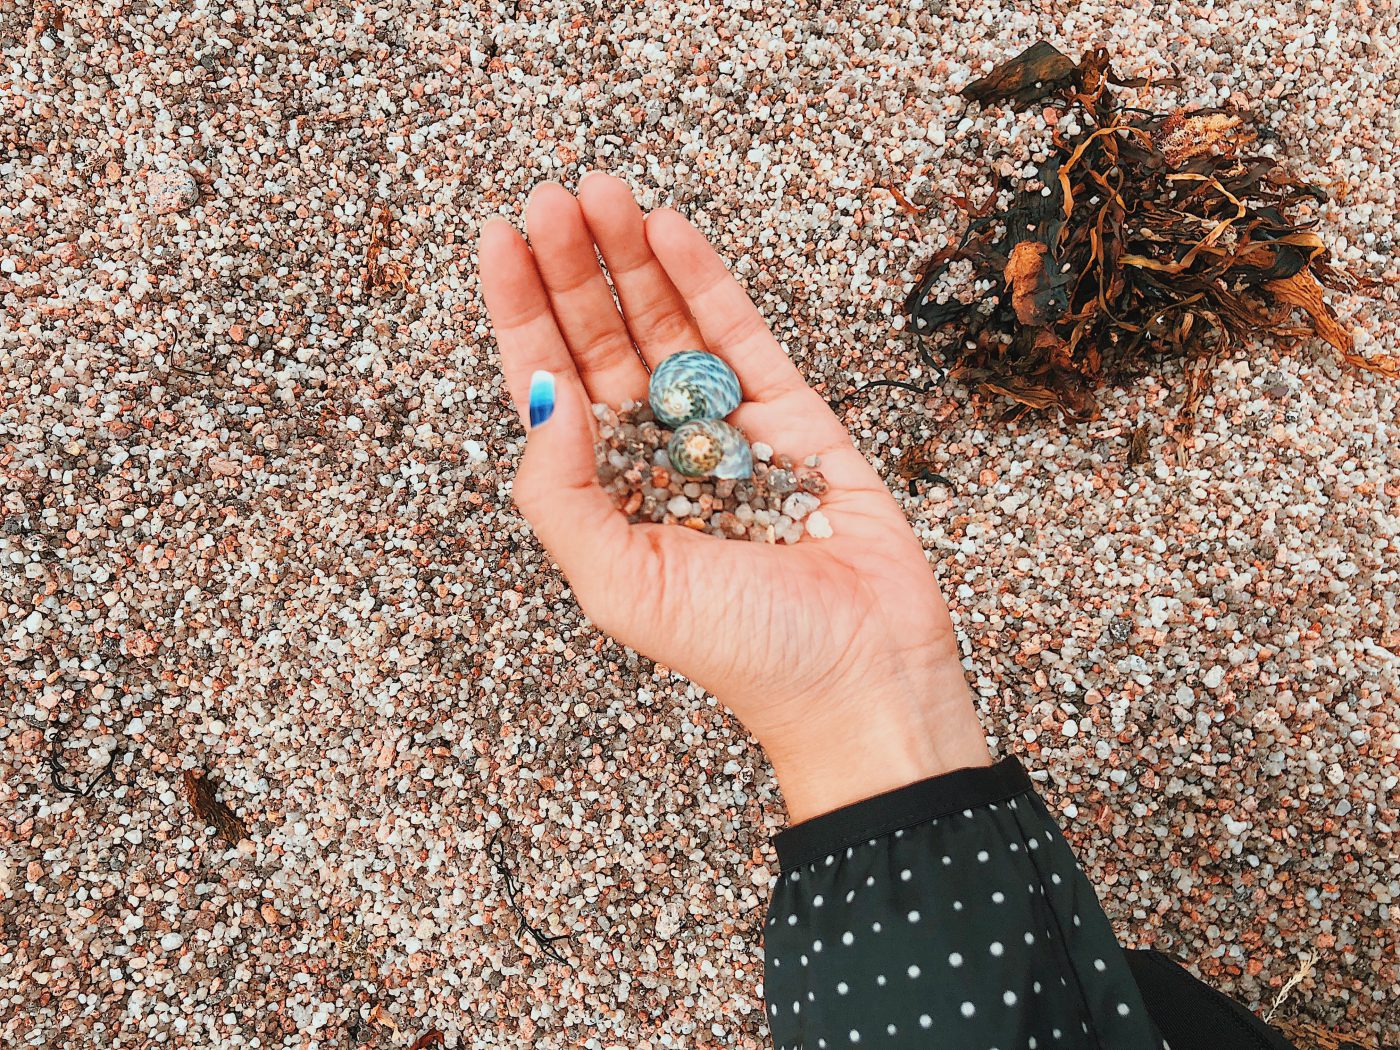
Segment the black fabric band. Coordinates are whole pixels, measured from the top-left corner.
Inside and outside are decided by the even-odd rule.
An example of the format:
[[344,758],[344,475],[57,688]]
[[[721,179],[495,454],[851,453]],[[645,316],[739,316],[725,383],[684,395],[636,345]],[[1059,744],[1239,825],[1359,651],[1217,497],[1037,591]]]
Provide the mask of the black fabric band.
[[777,833],[772,840],[782,872],[788,872],[850,846],[956,812],[1008,799],[1033,789],[1033,782],[1015,755],[1008,755],[990,766],[968,767],[944,773],[856,802],[789,827]]

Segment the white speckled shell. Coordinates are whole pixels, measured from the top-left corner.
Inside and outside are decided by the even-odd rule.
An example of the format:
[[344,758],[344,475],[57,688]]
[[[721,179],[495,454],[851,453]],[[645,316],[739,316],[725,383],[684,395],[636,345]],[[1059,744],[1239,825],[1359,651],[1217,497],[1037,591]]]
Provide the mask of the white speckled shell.
[[668,445],[667,451],[672,466],[685,476],[742,479],[752,477],[752,456],[748,442],[740,430],[718,419],[703,419],[689,421],[677,428]]

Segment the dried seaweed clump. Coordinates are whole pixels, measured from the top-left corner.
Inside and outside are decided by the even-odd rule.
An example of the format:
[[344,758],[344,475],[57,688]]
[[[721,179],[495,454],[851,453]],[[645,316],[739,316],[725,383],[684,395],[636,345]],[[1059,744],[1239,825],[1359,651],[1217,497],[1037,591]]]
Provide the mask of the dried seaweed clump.
[[[1323,299],[1323,289],[1350,290],[1362,285],[1332,264],[1323,241],[1299,215],[1303,202],[1325,199],[1318,188],[1301,183],[1274,161],[1247,153],[1256,136],[1238,112],[1198,109],[1155,114],[1115,102],[1113,87],[1142,87],[1149,81],[1119,79],[1102,48],[1088,52],[1077,65],[1043,41],[964,89],[963,97],[986,104],[1049,105],[1073,114],[1077,133],[1054,132],[1049,157],[1000,214],[990,205],[973,215],[963,240],[936,253],[905,303],[917,335],[952,334],[944,350],[949,374],[985,395],[1003,396],[1017,402],[1004,419],[1035,409],[1057,410],[1074,422],[1098,416],[1095,392],[1104,382],[1122,383],[1162,358],[1184,359],[1188,384],[1182,414],[1188,422],[1204,392],[1213,360],[1249,334],[1321,335],[1349,364],[1395,377],[1400,363],[1388,356],[1369,360],[1354,352],[1351,334]],[[940,279],[958,262],[993,293],[966,301],[938,301]]]

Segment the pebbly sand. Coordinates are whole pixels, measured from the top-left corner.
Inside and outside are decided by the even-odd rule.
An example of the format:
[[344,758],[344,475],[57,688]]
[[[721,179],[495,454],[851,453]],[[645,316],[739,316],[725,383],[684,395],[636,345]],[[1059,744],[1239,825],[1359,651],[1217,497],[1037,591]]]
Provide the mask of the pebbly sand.
[[[1102,41],[1129,75],[1179,65],[1186,85],[1154,102],[1243,103],[1257,113],[1269,147],[1332,193],[1321,219],[1342,262],[1383,280],[1373,298],[1334,296],[1370,352],[1397,352],[1400,17],[1392,3],[1078,3],[835,5],[352,2],[135,4],[0,0],[0,554],[5,652],[0,750],[0,1042],[9,1047],[407,1047],[440,1029],[449,1047],[763,1047],[761,927],[784,809],[761,753],[710,697],[594,631],[510,504],[510,481],[523,434],[505,396],[474,277],[474,232],[487,214],[517,215],[534,183],[602,167],[632,179],[648,206],[674,203],[710,233],[812,383],[832,398],[868,378],[925,379],[896,315],[922,259],[962,226],[950,193],[987,196],[984,153],[1011,167],[1048,134],[1039,115],[966,110],[954,91],[1043,35],[1072,56]],[[1289,348],[1251,346],[1215,377],[1193,444],[1177,457],[1174,375],[1106,396],[1104,419],[1083,429],[1041,420],[998,431],[972,418],[958,387],[927,397],[886,389],[856,399],[843,417],[904,504],[939,569],[995,753],[1017,752],[1038,779],[1128,946],[1157,945],[1261,1013],[1317,953],[1273,1016],[1393,1047],[1400,1038],[1400,863],[1396,862],[1400,623],[1400,397],[1394,384],[1344,371],[1316,340]],[[234,850],[193,817],[182,782],[189,769],[207,769],[250,835]],[[910,495],[897,470],[916,451],[949,481]],[[1148,423],[1147,461],[1125,467],[1130,429]]]

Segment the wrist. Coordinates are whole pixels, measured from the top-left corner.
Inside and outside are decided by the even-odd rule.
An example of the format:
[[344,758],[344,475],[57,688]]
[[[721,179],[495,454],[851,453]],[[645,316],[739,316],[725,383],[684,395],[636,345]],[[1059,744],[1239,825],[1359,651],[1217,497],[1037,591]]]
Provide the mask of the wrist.
[[961,768],[992,765],[993,761],[961,665],[920,676],[917,690],[876,686],[839,694],[834,691],[819,702],[807,704],[806,715],[774,741],[762,741],[784,797],[790,824],[796,824],[861,800]]

